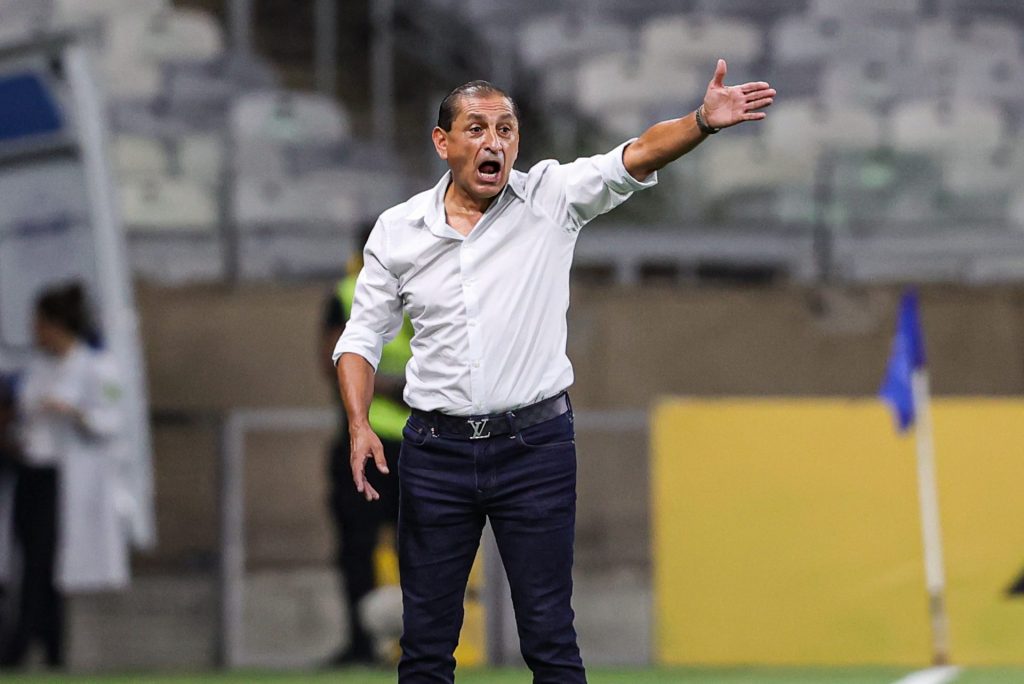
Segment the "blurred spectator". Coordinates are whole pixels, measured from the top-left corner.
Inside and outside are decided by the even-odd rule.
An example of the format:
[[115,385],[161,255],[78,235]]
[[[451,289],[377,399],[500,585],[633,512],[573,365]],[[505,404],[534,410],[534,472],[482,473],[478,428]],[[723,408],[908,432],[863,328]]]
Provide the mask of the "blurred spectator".
[[[328,299],[323,324],[321,356],[325,374],[338,401],[339,429],[330,449],[331,514],[335,524],[339,557],[348,609],[350,641],[331,661],[331,665],[367,664],[376,661],[374,643],[361,617],[360,602],[386,578],[380,576],[384,567],[397,563],[381,562],[374,550],[385,543],[387,555],[394,559],[394,533],[398,512],[398,482],[396,476],[384,477],[375,471],[370,477],[381,498],[379,502],[369,503],[357,492],[353,483],[349,461],[349,442],[345,412],[340,400],[336,370],[331,357],[336,343],[351,313],[357,276],[363,266],[362,249],[371,231],[367,228],[359,232],[357,247],[349,266],[349,275],[339,282]],[[407,317],[397,337],[385,347],[375,379],[375,395],[370,411],[370,422],[381,439],[392,474],[396,473],[403,428],[409,416],[409,408],[404,404],[405,367],[411,356],[410,344],[412,336],[411,325]]]
[[21,442],[15,491],[14,518],[15,539],[23,557],[16,626],[2,653],[2,666],[13,667],[24,665],[31,644],[39,639],[45,651],[45,663],[52,668],[64,665],[64,594],[71,592],[88,592],[123,588],[129,582],[126,530],[120,525],[115,505],[115,469],[110,447],[121,428],[121,387],[109,359],[87,344],[94,334],[81,285],[72,284],[44,291],[36,301],[34,322],[37,354],[27,368],[17,402]]
[[2,653],[5,637],[10,627],[11,610],[9,605],[13,587],[14,568],[12,562],[13,550],[13,511],[17,450],[14,427],[15,423],[14,388],[14,378],[0,373],[0,653]]

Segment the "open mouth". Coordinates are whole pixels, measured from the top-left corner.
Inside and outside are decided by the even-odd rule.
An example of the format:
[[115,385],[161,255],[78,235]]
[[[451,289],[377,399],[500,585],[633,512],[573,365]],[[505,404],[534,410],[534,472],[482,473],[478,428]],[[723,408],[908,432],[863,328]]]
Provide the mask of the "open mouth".
[[478,166],[478,175],[483,182],[492,183],[496,182],[500,179],[501,166],[500,162],[491,160],[482,162]]

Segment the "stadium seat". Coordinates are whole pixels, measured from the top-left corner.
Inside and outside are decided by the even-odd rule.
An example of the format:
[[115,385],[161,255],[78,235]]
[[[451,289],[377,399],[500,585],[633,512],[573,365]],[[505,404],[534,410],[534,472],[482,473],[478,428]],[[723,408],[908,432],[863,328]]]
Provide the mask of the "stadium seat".
[[782,18],[771,31],[772,58],[781,64],[815,61],[826,61],[833,64],[853,61],[868,62],[898,63],[904,58],[903,52],[906,39],[905,32],[894,25],[882,24],[866,27],[858,21],[839,15],[816,16],[810,15],[793,15]]
[[837,106],[849,106],[865,108],[882,109],[903,93],[897,89],[901,79],[897,61],[872,60],[868,61],[850,60],[837,60],[826,66],[822,73],[820,83],[822,99]]
[[956,55],[955,47],[960,40],[957,30],[951,22],[943,17],[919,22],[913,29],[911,33],[911,60],[918,63],[933,64],[945,62],[955,59]]
[[1006,22],[992,19],[978,19],[970,23],[966,36],[967,43],[988,54],[993,54],[1003,56],[1009,59],[1020,59],[1022,54],[1021,35],[1020,27]]
[[360,215],[357,190],[346,184],[349,178],[343,174],[336,174],[328,171],[311,174],[301,177],[238,177],[233,195],[233,220],[243,230],[277,229],[330,228],[357,222]]
[[563,65],[567,62],[575,63],[579,59],[590,55],[627,50],[630,46],[630,31],[619,22],[590,17],[580,18],[568,13],[542,15],[533,19],[522,28],[519,34],[520,55],[524,63],[531,68],[544,69]]
[[109,57],[102,60],[102,67],[104,78],[103,82],[105,91],[111,98],[129,101],[151,101],[161,93],[161,74],[157,65],[147,63],[141,60],[136,61],[114,57]]
[[215,133],[186,135],[177,140],[176,151],[176,159],[178,171],[192,181],[211,186],[221,183],[223,179],[224,159],[225,153],[222,138]]
[[121,204],[125,226],[129,231],[140,232],[152,231],[163,232],[196,231],[213,231],[219,223],[219,214],[216,197],[212,187],[183,177],[166,175],[122,179],[120,186]]
[[167,173],[169,167],[166,147],[163,141],[159,139],[135,135],[124,134],[113,137],[112,150],[115,167],[121,177],[128,178],[139,176],[159,176]]
[[164,11],[168,11],[171,7],[171,0],[55,0],[55,8],[54,19],[59,24],[79,24],[99,20],[106,20],[112,17],[138,13],[151,16]]
[[[580,71],[577,83],[577,101],[583,111],[599,119],[612,131],[619,134],[636,135],[648,126],[665,103],[669,103],[674,112],[684,111],[689,100],[700,96],[705,76],[659,62],[638,63],[630,53],[616,53],[599,57],[584,64]],[[614,88],[607,87],[609,83],[617,84]]]
[[783,100],[772,108],[771,115],[764,121],[764,136],[769,147],[780,152],[808,146],[816,149],[857,150],[868,150],[878,147],[881,141],[881,122],[876,113],[862,107],[844,106],[827,107],[811,99]]
[[161,10],[154,13],[139,9],[135,11],[122,11],[108,17],[101,59],[104,67],[108,91],[115,97],[124,99],[151,100],[162,93],[161,62],[168,60],[189,61],[200,61],[214,58],[223,51],[223,38],[215,21],[205,12],[180,10]]
[[109,20],[106,50],[110,59],[133,59],[155,64],[165,61],[202,61],[214,59],[222,54],[224,49],[224,39],[219,25],[208,13],[196,10],[175,10],[161,10],[155,13],[127,12],[114,15]]
[[1019,55],[1008,55],[975,47],[966,46],[959,50],[955,70],[954,95],[959,99],[1019,103],[1024,101],[1024,59]]
[[770,42],[773,61],[779,64],[804,63],[823,60],[830,56],[836,48],[841,22],[838,18],[813,18],[806,15],[789,15],[778,21],[771,30]]
[[16,40],[23,39],[44,30],[49,26],[54,7],[52,0],[0,0],[0,45]]
[[897,149],[913,152],[924,152],[943,158],[958,154],[965,150],[993,151],[1003,143],[1003,121],[999,110],[989,103],[981,102],[953,101],[948,103],[922,100],[897,104],[891,115],[891,127],[892,141]]
[[706,67],[713,64],[717,58],[727,54],[730,60],[740,63],[749,63],[759,58],[763,51],[763,34],[754,24],[734,18],[726,19],[703,18],[696,15],[673,15],[654,18],[642,28],[640,42],[645,60],[681,66]]
[[734,16],[741,17],[760,25],[768,25],[782,15],[793,13],[802,13],[807,10],[808,0],[700,0],[697,6],[699,11],[710,17]]
[[895,21],[909,21],[922,14],[922,0],[858,0],[854,3],[847,0],[810,0],[809,13],[815,16],[840,16],[856,21],[877,23]]
[[586,11],[593,15],[600,15],[609,16],[630,26],[635,27],[661,15],[685,13],[693,11],[699,6],[700,0],[632,0],[628,3],[624,3],[619,0],[582,0]]
[[990,16],[994,18],[1008,19],[1020,25],[1024,25],[1024,4],[1017,0],[946,0],[945,4],[950,14],[959,19],[972,19],[981,16]]
[[966,148],[946,160],[943,170],[943,184],[946,190],[958,197],[990,197],[1004,195],[1019,187],[1024,176],[1024,148],[1018,143],[1011,146],[1007,145],[994,150],[973,150]]
[[314,155],[344,148],[350,137],[348,117],[335,101],[323,95],[294,93],[283,91],[260,91],[238,98],[230,114],[232,136],[235,141],[235,160],[237,172],[251,177],[265,175],[271,177],[279,177],[289,172],[289,154],[300,156],[303,150],[308,150]]
[[228,115],[234,100],[254,90],[267,90],[276,88],[279,84],[275,73],[266,62],[254,56],[228,54],[222,58],[201,62],[163,62],[162,67],[164,83],[158,106],[169,116],[188,122],[192,128],[207,130],[226,128]]
[[519,32],[519,53],[524,65],[535,70],[541,80],[542,99],[552,105],[573,100],[575,93],[575,78],[582,62],[601,54],[627,51],[631,43],[630,31],[622,23],[598,18],[578,18],[570,13],[542,15],[528,22]]
[[795,186],[809,186],[813,180],[815,171],[814,156],[798,150],[785,151],[775,154],[763,141],[751,136],[735,136],[716,141],[704,151],[701,157],[703,188],[709,198],[716,198],[740,192],[773,189],[784,185]]

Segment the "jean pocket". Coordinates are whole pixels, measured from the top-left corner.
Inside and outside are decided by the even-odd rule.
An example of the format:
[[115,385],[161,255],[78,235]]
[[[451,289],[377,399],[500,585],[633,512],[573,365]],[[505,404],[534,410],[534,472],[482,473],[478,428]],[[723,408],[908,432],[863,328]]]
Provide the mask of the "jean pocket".
[[403,439],[410,444],[414,446],[421,446],[426,442],[430,435],[429,429],[424,425],[410,418],[407,422],[403,429]]
[[574,427],[571,410],[561,415],[523,429],[519,430],[516,436],[521,445],[533,448],[542,448],[571,445],[575,443]]

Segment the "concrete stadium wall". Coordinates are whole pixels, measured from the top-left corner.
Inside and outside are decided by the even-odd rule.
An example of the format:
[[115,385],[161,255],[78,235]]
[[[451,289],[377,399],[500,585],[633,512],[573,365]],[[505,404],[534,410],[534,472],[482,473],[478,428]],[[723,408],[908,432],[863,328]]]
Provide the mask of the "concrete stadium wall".
[[[715,396],[869,396],[876,393],[888,352],[899,291],[895,287],[817,292],[804,289],[576,288],[570,315],[570,350],[577,376],[572,399],[579,410],[646,409],[660,395]],[[138,296],[153,410],[161,417],[155,425],[155,464],[160,546],[154,554],[140,558],[140,565],[209,565],[214,556],[217,434],[212,416],[236,407],[330,407],[332,391],[318,370],[316,356],[319,315],[329,283],[293,286],[165,289],[142,287]],[[926,287],[921,294],[933,386],[937,394],[1008,395],[1024,394],[1024,288]],[[325,512],[326,434],[296,435],[253,435],[248,442],[248,537],[251,565],[323,564],[332,557],[330,528]],[[619,434],[580,434],[579,564],[584,568],[648,567],[647,514],[646,442],[642,433],[625,431]]]

